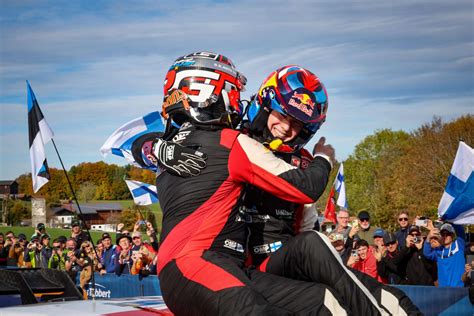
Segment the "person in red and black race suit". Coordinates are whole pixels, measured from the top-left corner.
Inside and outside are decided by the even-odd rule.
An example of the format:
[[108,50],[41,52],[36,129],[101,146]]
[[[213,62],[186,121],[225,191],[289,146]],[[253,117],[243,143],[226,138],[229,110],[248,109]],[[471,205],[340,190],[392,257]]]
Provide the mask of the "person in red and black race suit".
[[[317,155],[305,169],[298,169],[277,158],[260,143],[235,130],[224,128],[237,126],[242,113],[239,93],[245,82],[228,59],[220,55],[200,52],[181,57],[171,67],[165,81],[165,101],[163,105],[163,114],[171,127],[171,120],[180,127],[176,133],[162,137],[174,141],[170,142],[159,139],[153,146],[153,153],[167,170],[157,175],[157,191],[163,213],[161,244],[158,255],[158,271],[163,298],[172,312],[178,315],[235,315],[346,314],[344,307],[340,305],[333,289],[321,284],[290,279],[244,267],[246,234],[246,223],[236,220],[238,205],[245,183],[250,183],[288,201],[302,203],[312,203],[323,193],[331,169],[330,158],[334,158],[334,150],[322,140],[316,146]],[[182,153],[186,146],[200,149]],[[200,176],[182,177],[195,174]]]
[[[311,205],[304,205],[283,200],[252,185],[247,185],[240,203],[240,213],[238,219],[246,222],[249,228],[248,249],[253,263],[262,271],[294,279],[318,282],[333,287],[353,313],[357,315],[377,313],[377,303],[393,314],[408,313],[419,313],[418,309],[402,291],[386,286],[355,270],[349,271],[341,261],[326,237],[312,230],[316,215]],[[313,157],[303,147],[316,132],[324,121],[327,107],[327,94],[318,77],[307,70],[297,66],[285,66],[275,71],[267,77],[254,97],[247,109],[247,119],[242,125],[248,134],[274,151],[276,156],[295,166],[305,170]],[[307,109],[317,108],[316,115],[309,117]],[[305,111],[299,111],[302,104],[309,104]],[[275,115],[281,123],[275,126]],[[279,147],[272,145],[281,139]],[[298,134],[288,132],[296,128]],[[396,304],[380,304],[389,301]]]

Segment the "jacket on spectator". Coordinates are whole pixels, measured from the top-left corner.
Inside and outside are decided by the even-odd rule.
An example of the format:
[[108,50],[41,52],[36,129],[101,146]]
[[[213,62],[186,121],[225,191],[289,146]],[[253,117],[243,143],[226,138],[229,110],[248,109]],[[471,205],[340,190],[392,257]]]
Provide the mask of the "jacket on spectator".
[[65,265],[66,259],[67,256],[65,250],[61,256],[60,255],[56,253],[51,256],[48,263],[48,268],[53,269],[59,270],[61,271],[65,271],[66,269]]
[[382,258],[380,262],[377,262],[377,272],[379,276],[387,280],[388,284],[400,284],[403,278],[404,278],[404,274],[403,270],[399,266],[395,264],[394,259],[398,254],[398,252],[393,254],[388,252],[386,256]]
[[429,242],[424,242],[423,254],[429,259],[437,262],[438,272],[438,281],[439,287],[463,287],[464,285],[461,279],[465,269],[465,260],[464,256],[465,244],[463,227],[459,225],[453,225],[458,236],[448,248],[442,246],[438,248],[432,248]]
[[131,269],[133,265],[133,261],[131,257],[132,255],[132,251],[131,247],[128,251],[128,256],[127,254],[126,258],[121,258],[120,253],[116,254],[114,262],[115,266],[115,271],[116,275],[127,274],[131,274]]
[[104,249],[101,259],[101,263],[104,267],[106,271],[106,273],[115,273],[115,259],[117,255],[117,249],[116,245],[110,245],[112,246],[108,249]]
[[362,226],[357,235],[359,237],[354,239],[361,239],[365,240],[370,244],[368,245],[373,245],[374,241],[374,240],[373,236],[376,229],[377,228],[371,225],[367,230],[362,229]]
[[401,249],[406,247],[406,239],[409,232],[409,227],[411,226],[408,226],[404,228],[400,228],[397,232],[396,230],[395,234],[398,244],[398,250],[402,250]]
[[376,279],[381,282],[385,283],[387,282],[383,282],[383,279],[379,276],[377,272],[376,259],[373,253],[373,249],[374,248],[370,247],[367,251],[367,256],[365,260],[360,260],[354,264],[353,268],[366,274]]
[[436,280],[437,276],[436,263],[427,259],[423,254],[423,249],[419,250],[413,247],[408,248],[404,247],[400,250],[399,255],[394,258],[394,263],[398,266],[404,269],[404,278],[401,282],[401,284],[414,285],[427,285],[432,286]]

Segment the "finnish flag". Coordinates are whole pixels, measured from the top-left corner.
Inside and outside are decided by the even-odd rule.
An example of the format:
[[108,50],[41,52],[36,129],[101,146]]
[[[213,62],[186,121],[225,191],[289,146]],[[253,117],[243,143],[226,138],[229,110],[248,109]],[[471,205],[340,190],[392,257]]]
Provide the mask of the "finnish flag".
[[28,121],[29,135],[29,148],[32,171],[33,192],[35,193],[50,180],[50,175],[46,158],[44,145],[51,141],[54,134],[46,121],[40,108],[34,93],[28,81],[27,82]]
[[346,197],[346,191],[344,177],[343,163],[341,163],[335,181],[335,189],[337,193],[338,191],[338,198],[336,203],[337,205],[346,209],[348,208],[348,205]]
[[445,189],[438,207],[438,215],[444,220],[457,224],[474,224],[474,149],[461,141],[459,145],[458,149]]
[[128,187],[133,197],[135,204],[140,205],[148,205],[159,202],[156,191],[156,186],[141,182],[133,180],[125,180]]
[[[164,132],[165,128],[161,115],[158,111],[155,111],[126,123],[113,132],[105,142],[100,150],[101,154],[105,157],[110,153],[124,158],[132,165],[143,168],[144,167],[138,164],[133,156],[132,150],[132,146],[137,139],[147,134]],[[156,172],[156,166],[151,165],[147,168]]]

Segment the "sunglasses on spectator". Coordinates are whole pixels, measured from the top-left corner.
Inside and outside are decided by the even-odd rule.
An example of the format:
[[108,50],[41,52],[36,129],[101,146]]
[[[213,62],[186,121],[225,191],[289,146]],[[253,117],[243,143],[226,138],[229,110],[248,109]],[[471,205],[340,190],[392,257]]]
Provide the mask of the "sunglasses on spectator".
[[141,238],[136,236],[132,238],[133,240],[138,239],[139,239]]
[[361,222],[369,222],[369,219],[360,219]]
[[394,242],[386,243],[385,246],[391,246],[396,244],[395,240]]
[[408,221],[408,218],[400,218],[397,220],[401,222],[402,221]]

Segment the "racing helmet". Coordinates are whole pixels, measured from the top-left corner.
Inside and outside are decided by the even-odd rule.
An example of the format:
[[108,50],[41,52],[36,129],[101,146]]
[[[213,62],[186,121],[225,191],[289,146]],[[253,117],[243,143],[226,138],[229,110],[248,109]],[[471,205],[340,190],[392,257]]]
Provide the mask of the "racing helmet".
[[303,123],[303,127],[300,133],[292,140],[280,146],[278,151],[292,152],[301,149],[310,140],[325,121],[328,107],[328,96],[325,87],[317,76],[308,70],[295,65],[287,65],[273,72],[266,78],[247,108],[248,129],[250,134],[263,137],[265,141],[270,142],[273,137],[268,129],[267,125],[268,115],[272,110],[277,111],[285,116],[289,116]]
[[238,72],[230,59],[222,55],[209,52],[196,52],[177,58],[168,70],[164,83],[164,101],[162,109],[162,114],[165,119],[171,118],[176,125],[181,125],[185,120],[190,119],[195,123],[203,125],[229,125],[234,128],[243,116],[243,107],[240,101],[240,92],[243,91],[247,80],[245,76]]

